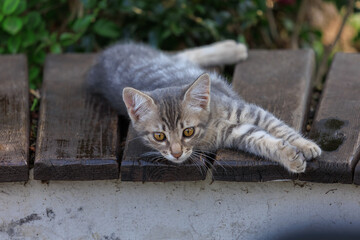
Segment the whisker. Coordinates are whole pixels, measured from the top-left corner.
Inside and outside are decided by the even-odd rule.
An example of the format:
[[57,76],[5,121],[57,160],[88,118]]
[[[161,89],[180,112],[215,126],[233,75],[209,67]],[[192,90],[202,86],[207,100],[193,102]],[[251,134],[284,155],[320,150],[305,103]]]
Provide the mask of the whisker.
[[204,156],[205,155],[196,153],[193,155],[200,158],[201,156],[203,160],[205,164],[206,165],[200,165],[207,169],[211,169],[213,170],[214,168],[210,161],[208,159],[204,158]]
[[189,159],[195,164],[195,165],[199,171],[200,173],[205,174],[207,170],[206,166],[204,165],[199,164],[199,162],[193,159],[191,155]]
[[137,139],[142,138],[141,136],[138,136],[131,139],[128,139],[127,142],[131,142]]
[[[197,156],[205,156],[205,160],[207,158],[213,160],[213,161],[217,161],[216,159],[201,151],[200,152],[196,151],[195,154],[196,152]],[[212,170],[217,171],[213,164],[212,164],[207,160],[209,165],[210,165]],[[221,164],[218,164],[218,166],[220,166],[225,172],[226,173],[227,171],[225,167]],[[227,163],[225,161],[225,165],[230,168],[233,167],[231,166]],[[209,152],[212,154],[214,153]]]

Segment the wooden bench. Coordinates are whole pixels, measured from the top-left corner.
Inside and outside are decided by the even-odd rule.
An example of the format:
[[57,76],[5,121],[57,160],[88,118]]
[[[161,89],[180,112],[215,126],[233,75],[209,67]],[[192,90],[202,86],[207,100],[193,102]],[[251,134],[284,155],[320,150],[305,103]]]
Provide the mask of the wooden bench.
[[4,55],[0,57],[0,181],[26,181],[28,178],[29,140],[29,103],[27,71],[27,61],[25,55],[18,55],[8,56]]
[[[216,161],[199,157],[200,167],[190,163],[178,165],[172,164],[165,160],[152,162],[147,154],[150,150],[142,144],[126,120],[117,117],[116,113],[102,100],[87,93],[84,84],[85,74],[94,62],[95,54],[78,54],[48,55],[45,65],[34,173],[35,180],[80,180],[113,179],[121,177],[121,181],[188,181],[203,180],[209,172],[215,181],[262,181],[296,179],[307,181],[334,183],[335,182],[360,184],[360,166],[358,162],[360,157],[360,54],[352,54],[338,53],[333,60],[309,136],[318,141],[324,151],[321,157],[308,163],[306,174],[290,174],[276,163],[255,157],[249,154],[228,149],[219,150],[214,157]],[[267,109],[296,129],[304,133],[312,90],[312,80],[315,66],[314,53],[310,50],[251,50],[247,60],[236,65],[232,86],[246,100],[257,104]],[[27,179],[28,139],[28,98],[12,98],[14,102],[20,102],[22,107],[14,103],[12,111],[20,116],[22,125],[27,127],[21,130],[23,140],[13,145],[20,157],[10,157],[9,153],[0,148],[0,171],[9,172],[4,166],[17,164],[20,170],[10,167],[19,177],[0,176],[1,181],[23,181]],[[15,61],[26,61],[23,57],[19,57],[11,62],[6,59],[7,67],[0,68],[0,81],[3,85],[6,78],[20,79],[23,83],[14,95],[27,97],[26,66],[19,72],[21,64]],[[0,115],[1,146],[7,146],[6,140],[12,139],[9,130],[3,131],[9,127],[9,119],[15,119],[11,114],[6,118]],[[6,98],[11,91],[0,91],[0,100]],[[2,101],[0,107],[1,113],[10,110]]]
[[86,72],[94,62],[95,54],[66,54],[64,55],[48,55],[45,64],[40,114],[34,171],[34,178],[41,180],[81,180],[114,179],[118,178],[119,172],[119,164],[116,157],[118,144],[117,137],[118,123],[117,114],[102,100],[89,94],[86,90],[84,82]]

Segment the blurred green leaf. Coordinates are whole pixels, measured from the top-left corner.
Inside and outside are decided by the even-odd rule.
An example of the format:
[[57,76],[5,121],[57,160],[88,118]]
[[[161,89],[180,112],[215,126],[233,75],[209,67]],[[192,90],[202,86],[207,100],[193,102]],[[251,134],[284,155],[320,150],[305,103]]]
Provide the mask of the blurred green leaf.
[[94,25],[94,29],[95,33],[101,36],[105,37],[114,38],[118,38],[120,34],[118,26],[114,23],[110,21],[103,19],[99,19]]
[[349,22],[352,27],[354,27],[357,32],[360,32],[360,12],[358,13],[356,13],[352,15],[349,19]]
[[26,0],[20,0],[19,4],[16,9],[14,13],[12,14],[14,15],[18,15],[22,13],[26,10],[27,6],[27,4]]
[[171,31],[169,29],[165,29],[163,33],[161,35],[161,39],[163,40],[167,38],[171,35]]
[[107,7],[107,0],[102,0],[98,3],[98,7],[101,9],[106,9]]
[[90,9],[96,7],[97,1],[98,0],[81,0],[81,1],[85,7],[85,8]]
[[85,31],[88,27],[92,21],[94,17],[92,15],[88,15],[84,17],[76,20],[73,25],[72,27],[73,31],[78,32]]
[[42,47],[41,49],[31,55],[31,62],[38,64],[43,64],[46,56],[46,53],[44,49]]
[[247,45],[246,40],[244,35],[239,35],[237,39],[237,41],[246,45]]
[[179,36],[183,31],[183,29],[176,23],[172,23],[170,26],[170,28],[172,32],[175,36]]
[[13,54],[18,52],[19,49],[21,44],[21,37],[18,35],[14,35],[16,36],[10,36],[12,37],[8,38],[7,45],[8,51]]
[[324,50],[324,46],[321,42],[320,40],[315,40],[317,41],[314,41],[312,46],[315,52],[317,57],[318,57],[318,60],[323,54]]
[[77,41],[77,35],[73,33],[71,33],[65,32],[60,35],[60,41],[63,46],[68,46],[72,44]]
[[57,32],[52,32],[50,35],[49,39],[51,43],[55,43],[57,40],[57,36],[58,36]]
[[54,43],[56,44],[51,45],[50,49],[51,53],[55,54],[59,54],[62,53],[62,49],[59,43]]
[[0,23],[4,17],[4,15],[0,13]]
[[34,29],[39,26],[39,25],[41,22],[41,15],[37,12],[31,11],[33,12],[29,12],[26,17],[26,25],[28,29]]
[[40,68],[36,66],[31,66],[29,69],[29,80],[32,81],[39,77],[40,73]]
[[34,98],[33,102],[30,109],[31,112],[35,110],[39,102],[39,99],[38,98]]
[[2,25],[4,30],[9,33],[9,34],[14,35],[20,31],[22,27],[23,23],[21,18],[12,16],[10,17],[8,17],[4,20]]
[[30,82],[29,85],[30,89],[37,89],[38,87],[34,82],[35,81]]
[[294,28],[294,23],[291,19],[287,18],[286,17],[283,21],[284,26],[286,30],[292,32],[292,31]]
[[2,13],[5,15],[10,15],[10,14],[14,13],[14,12],[18,6],[20,2],[20,0],[5,0],[3,3],[2,9]]
[[22,47],[26,48],[34,44],[37,40],[35,33],[32,31],[27,31],[23,33]]

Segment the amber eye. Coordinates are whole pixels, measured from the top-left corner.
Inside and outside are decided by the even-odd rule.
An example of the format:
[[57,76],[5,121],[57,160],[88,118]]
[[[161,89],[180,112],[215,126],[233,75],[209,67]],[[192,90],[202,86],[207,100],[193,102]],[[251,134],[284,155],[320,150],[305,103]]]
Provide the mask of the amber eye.
[[194,134],[195,130],[194,127],[192,127],[184,129],[183,134],[184,137],[190,137]]
[[160,141],[164,141],[166,138],[165,134],[161,132],[157,132],[153,133],[153,135],[155,139],[155,140]]

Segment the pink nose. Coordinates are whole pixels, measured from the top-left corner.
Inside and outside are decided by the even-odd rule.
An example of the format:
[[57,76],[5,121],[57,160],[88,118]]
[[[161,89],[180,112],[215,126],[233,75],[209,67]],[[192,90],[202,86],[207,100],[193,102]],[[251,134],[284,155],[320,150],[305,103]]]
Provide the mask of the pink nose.
[[176,143],[172,144],[170,149],[171,151],[172,156],[178,159],[182,154],[182,152],[181,145],[179,143]]
[[173,152],[171,153],[173,157],[178,158],[182,155],[182,152],[174,152],[176,153]]

